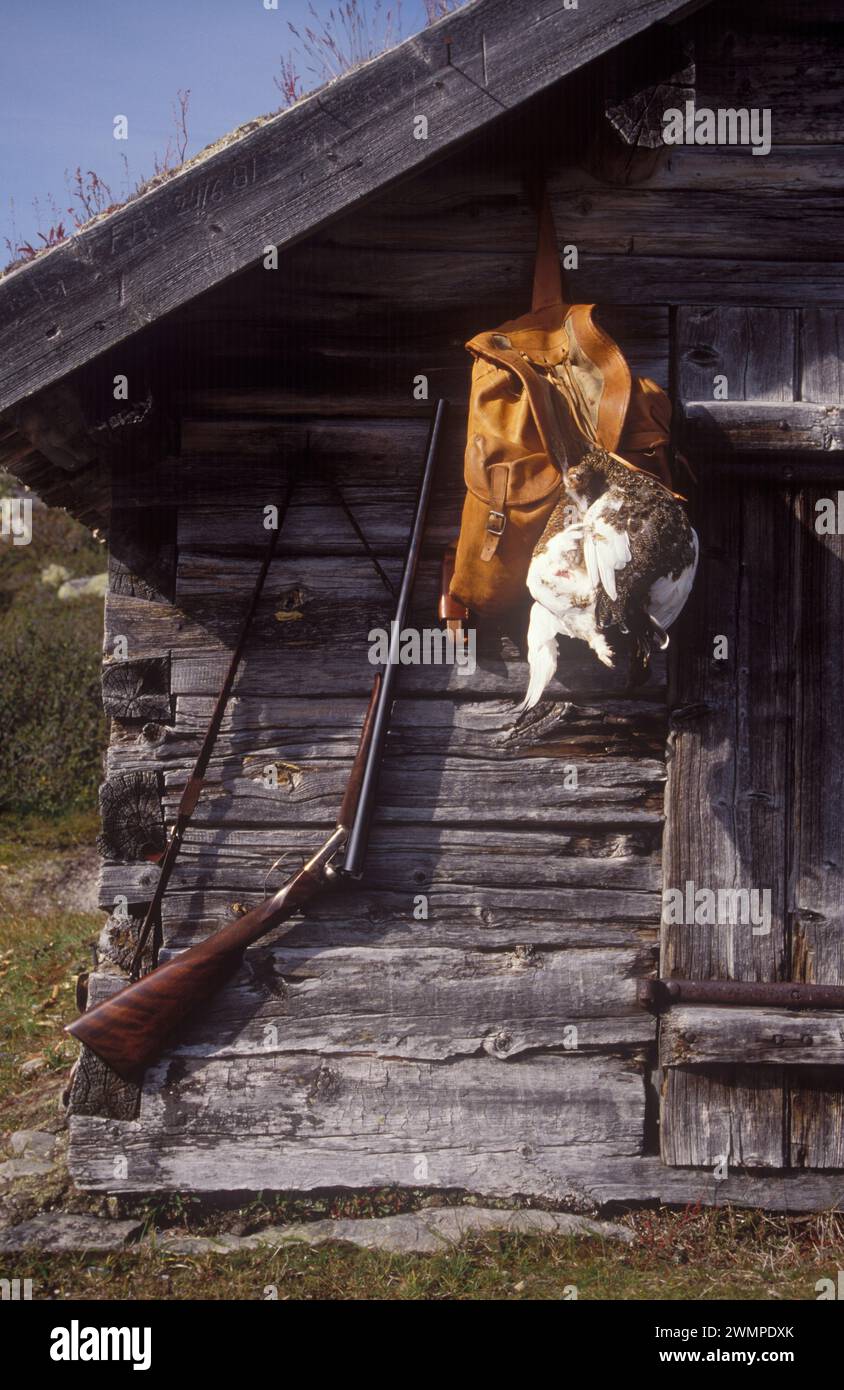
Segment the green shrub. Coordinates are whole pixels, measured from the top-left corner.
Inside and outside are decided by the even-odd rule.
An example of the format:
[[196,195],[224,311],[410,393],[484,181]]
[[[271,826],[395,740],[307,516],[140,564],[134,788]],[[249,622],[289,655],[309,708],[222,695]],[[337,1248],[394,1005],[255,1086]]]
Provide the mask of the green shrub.
[[105,742],[105,721],[101,705],[100,678],[103,608],[101,599],[59,602],[55,590],[41,583],[41,570],[51,563],[62,563],[74,575],[89,574],[105,568],[106,554],[79,524],[64,513],[38,509],[33,518],[33,538],[28,546],[13,546],[7,541],[0,546],[0,812],[5,815],[56,814],[94,804],[102,772],[102,752]]
[[7,611],[0,630],[0,810],[49,814],[91,803],[101,779],[104,729],[100,690],[102,605],[90,599],[74,607],[58,602],[52,593],[26,611]]

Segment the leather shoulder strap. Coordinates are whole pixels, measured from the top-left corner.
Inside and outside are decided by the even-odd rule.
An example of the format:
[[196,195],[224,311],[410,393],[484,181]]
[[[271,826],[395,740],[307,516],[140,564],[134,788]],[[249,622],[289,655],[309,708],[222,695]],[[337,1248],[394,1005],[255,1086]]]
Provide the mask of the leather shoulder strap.
[[554,220],[546,185],[544,185],[539,208],[537,248],[535,262],[532,301],[532,312],[563,302],[563,282]]

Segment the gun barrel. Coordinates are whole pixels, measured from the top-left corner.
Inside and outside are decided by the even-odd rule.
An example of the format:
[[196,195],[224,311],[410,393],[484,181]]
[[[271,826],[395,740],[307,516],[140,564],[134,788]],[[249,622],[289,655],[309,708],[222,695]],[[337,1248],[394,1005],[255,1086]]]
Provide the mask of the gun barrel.
[[390,721],[394,688],[398,673],[401,635],[406,619],[422,546],[437,459],[437,453],[446,407],[445,400],[438,400],[430,430],[409,545],[393,622],[391,628],[388,657],[374,711],[372,733],[362,779],[356,813],[350,829],[341,871],[344,876],[358,878],[362,875],[383,753]]

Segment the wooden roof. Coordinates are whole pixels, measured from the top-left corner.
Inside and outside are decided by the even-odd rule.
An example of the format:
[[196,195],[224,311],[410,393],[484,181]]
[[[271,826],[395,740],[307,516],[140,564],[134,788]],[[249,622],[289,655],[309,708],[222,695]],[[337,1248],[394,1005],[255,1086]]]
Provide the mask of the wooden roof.
[[[389,184],[428,163],[585,64],[659,22],[698,7],[699,0],[591,0],[572,10],[564,0],[533,0],[528,10],[507,0],[475,0],[466,7],[275,116],[250,124],[206,151],[165,182],[90,225],[52,251],[0,278],[0,414],[39,392],[174,309],[259,260],[267,245],[287,247]],[[414,121],[419,115],[427,117],[427,138],[417,138]]]

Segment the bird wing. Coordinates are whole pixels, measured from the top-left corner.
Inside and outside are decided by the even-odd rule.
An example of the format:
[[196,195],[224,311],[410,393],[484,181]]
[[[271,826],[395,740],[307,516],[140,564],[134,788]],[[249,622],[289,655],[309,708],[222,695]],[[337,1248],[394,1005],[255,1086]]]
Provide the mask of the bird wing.
[[696,533],[692,530],[692,542],[694,550],[694,560],[675,578],[662,575],[651,585],[647,607],[651,618],[662,630],[670,627],[679,615],[687,600],[695,577],[699,555],[699,541]]
[[609,598],[615,600],[617,596],[615,573],[632,560],[628,532],[613,521],[613,515],[620,503],[604,493],[586,512],[583,523],[584,541],[584,557],[590,581],[595,588],[600,582]]
[[588,598],[588,580],[581,553],[583,540],[580,525],[575,525],[561,531],[545,548],[533,556],[528,571],[526,583],[531,596],[558,619],[565,620],[572,608]]

